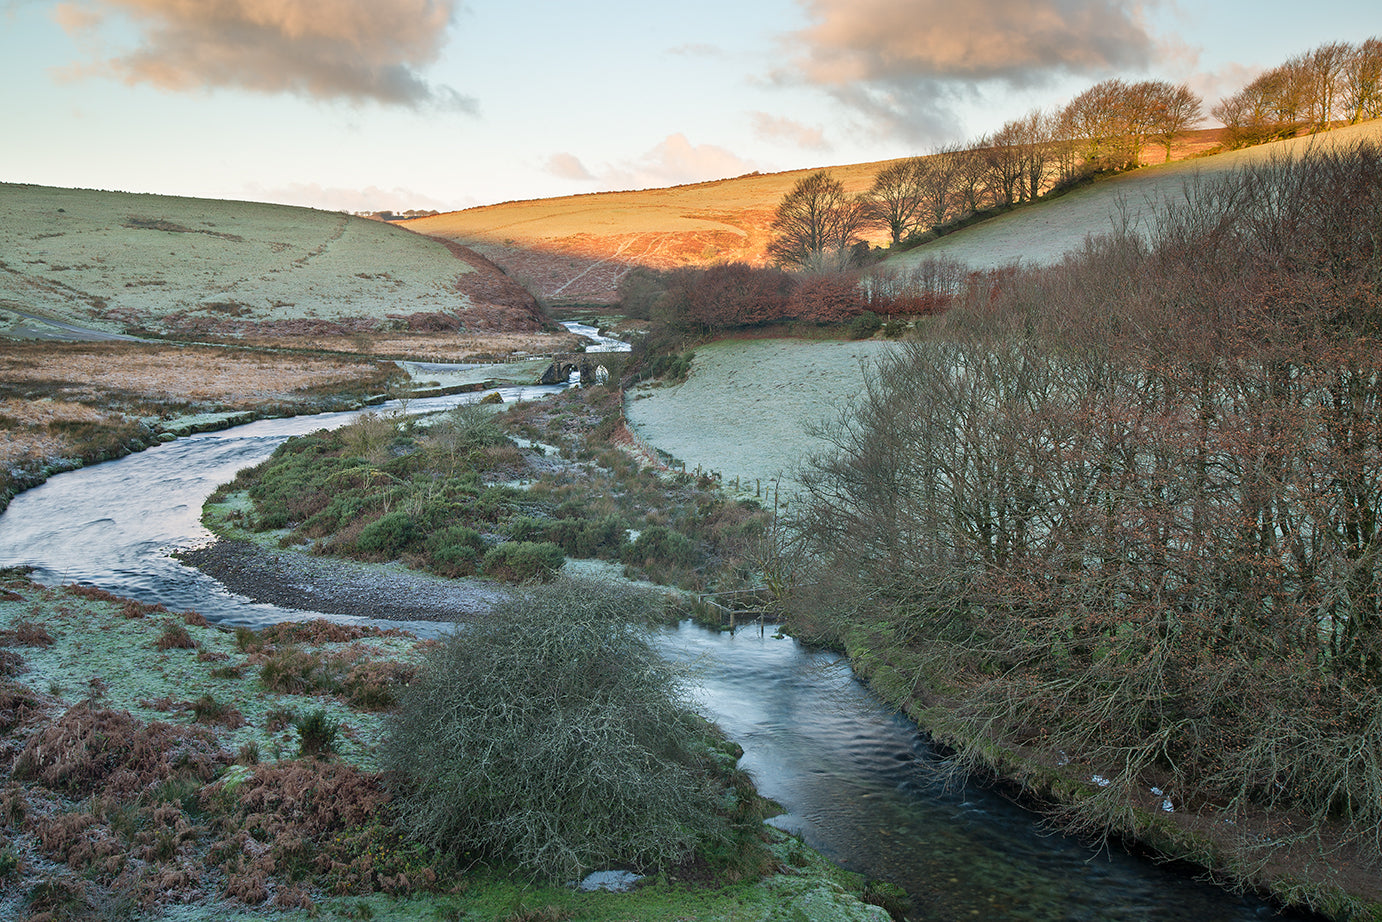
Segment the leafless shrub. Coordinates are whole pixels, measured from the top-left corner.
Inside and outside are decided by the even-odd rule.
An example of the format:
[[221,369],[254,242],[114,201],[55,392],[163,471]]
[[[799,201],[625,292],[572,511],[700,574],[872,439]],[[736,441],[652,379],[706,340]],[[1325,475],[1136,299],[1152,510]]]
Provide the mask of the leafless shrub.
[[[1382,756],[1372,742],[1382,730],[1376,699],[1382,682],[1382,243],[1375,218],[1382,203],[1382,153],[1364,147],[1242,173],[1166,212],[1149,240],[1125,228],[1051,269],[1008,272],[967,290],[929,339],[909,345],[875,370],[859,403],[825,431],[834,448],[813,461],[797,526],[809,538],[819,578],[797,592],[797,606],[823,620],[833,611],[836,635],[893,638],[917,665],[912,693],[948,703],[963,761],[984,762],[992,741],[1040,747],[1093,767],[1109,781],[1066,816],[1085,829],[1136,827],[1136,793],[1156,784],[1173,804],[1243,814],[1286,809],[1309,817],[1306,839],[1330,828],[1336,846],[1382,860]],[[1302,837],[1275,836],[1268,845],[1241,840],[1240,860],[1255,867]]]

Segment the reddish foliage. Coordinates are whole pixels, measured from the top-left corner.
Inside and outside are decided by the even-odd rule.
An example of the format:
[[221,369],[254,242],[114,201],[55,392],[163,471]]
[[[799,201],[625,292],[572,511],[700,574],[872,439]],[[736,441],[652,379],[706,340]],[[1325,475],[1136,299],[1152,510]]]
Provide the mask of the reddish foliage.
[[787,309],[790,315],[802,320],[818,323],[840,323],[860,314],[868,308],[857,278],[852,275],[832,274],[807,277],[800,282],[793,293]]
[[36,825],[40,846],[45,854],[78,870],[90,869],[107,878],[116,875],[123,865],[124,847],[111,833],[110,829],[90,813],[65,813],[45,818]]
[[121,606],[123,616],[129,619],[138,619],[150,614],[167,612],[167,608],[160,604],[149,604],[117,595],[93,586],[72,584],[63,588],[66,593],[93,601],[107,602]]
[[17,675],[24,671],[23,658],[18,654],[13,651],[6,649],[0,649],[0,677],[7,677]]
[[205,808],[216,817],[218,840],[210,858],[227,876],[226,895],[246,903],[262,902],[269,898],[269,880],[292,874],[294,867],[310,867],[314,872],[328,874],[338,892],[385,890],[391,892],[434,884],[437,876],[426,868],[405,875],[389,863],[388,854],[403,848],[396,832],[380,822],[389,802],[378,777],[348,765],[308,760],[256,767],[254,775],[229,792],[222,783],[208,787],[201,795]]
[[196,644],[184,626],[173,622],[168,622],[165,626],[163,631],[155,642],[156,649],[163,651],[171,649],[196,649]]
[[10,643],[21,646],[49,646],[55,642],[54,638],[44,624],[26,621],[18,621],[13,630],[0,631],[0,642]]
[[350,642],[373,637],[396,637],[407,636],[407,632],[400,629],[384,629],[364,624],[343,624],[320,618],[305,622],[286,622],[270,625],[257,633],[262,644],[285,643],[297,643],[314,644]]
[[34,722],[44,714],[44,709],[34,694],[25,686],[9,681],[0,682],[0,731],[8,732],[20,726]]
[[187,776],[208,782],[232,757],[220,748],[214,736],[204,729],[180,727],[160,722],[144,724],[125,711],[96,708],[85,702],[71,708],[56,721],[29,739],[14,766],[15,778],[30,778],[51,789],[79,797],[100,791],[115,797],[140,792],[171,778]]
[[407,315],[401,315],[391,314],[387,315],[390,319],[403,322],[407,329],[414,332],[438,332],[455,333],[464,327],[462,320],[456,315],[437,312],[419,312]]

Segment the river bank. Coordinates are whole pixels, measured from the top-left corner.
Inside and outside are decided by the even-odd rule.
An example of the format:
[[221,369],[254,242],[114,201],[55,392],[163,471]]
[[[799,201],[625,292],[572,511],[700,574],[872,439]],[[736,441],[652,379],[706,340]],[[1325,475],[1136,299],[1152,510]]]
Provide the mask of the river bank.
[[401,564],[370,565],[291,550],[269,550],[249,541],[221,538],[201,547],[178,553],[179,560],[213,577],[227,589],[255,602],[293,609],[382,620],[453,622],[483,614],[505,595],[492,582],[475,579],[447,579],[404,568]]
[[[119,917],[145,920],[356,919],[646,919],[885,920],[886,912],[858,901],[864,880],[835,869],[796,839],[764,826],[774,867],[759,879],[690,885],[665,875],[624,894],[529,884],[483,868],[449,872],[412,846],[387,824],[388,805],[375,770],[388,702],[417,667],[429,643],[404,632],[317,622],[253,632],[220,630],[191,613],[179,614],[81,587],[41,587],[10,571],[0,587],[0,699],[4,759],[13,767],[2,794],[6,821],[0,840],[0,916],[18,919]],[[315,757],[304,752],[315,721],[327,744]],[[327,797],[317,809],[297,797],[315,789]],[[291,661],[301,679],[282,680]],[[360,585],[351,576],[337,590]]]
[[[823,350],[814,364],[807,344],[722,342],[698,347],[690,376],[676,387],[646,387],[637,392],[627,414],[637,434],[658,449],[693,452],[689,460],[751,484],[776,478],[789,485],[811,451],[829,451],[831,443],[816,424],[829,423],[839,406],[821,402],[809,419],[775,411],[775,400],[764,400],[767,385],[784,380],[795,369],[822,368],[833,350]],[[1335,918],[1378,918],[1382,908],[1376,868],[1347,851],[1333,850],[1327,841],[1311,853],[1310,842],[1263,860],[1261,845],[1297,836],[1298,818],[1284,811],[1261,812],[1256,822],[1224,823],[1210,811],[1153,793],[1158,781],[1152,779],[1129,802],[1113,804],[1112,834],[1170,860],[1189,861],[1229,887],[1265,893],[1282,904],[1313,909]],[[1110,800],[1108,786],[1099,784],[1108,768],[1072,764],[1058,752],[1042,751],[1038,740],[981,739],[956,733],[958,703],[935,694],[927,681],[928,665],[896,635],[905,629],[880,616],[868,628],[831,630],[796,620],[789,629],[823,638],[849,655],[852,669],[884,700],[907,715],[941,745],[979,755],[979,776],[996,778],[1040,802],[1057,823],[1077,813],[1068,807]],[[866,392],[869,384],[865,365],[831,361],[825,374],[827,386],[841,398]],[[745,439],[736,424],[749,419],[760,438]],[[790,466],[785,466],[789,445],[796,450]],[[701,426],[702,418],[714,415],[716,423]]]

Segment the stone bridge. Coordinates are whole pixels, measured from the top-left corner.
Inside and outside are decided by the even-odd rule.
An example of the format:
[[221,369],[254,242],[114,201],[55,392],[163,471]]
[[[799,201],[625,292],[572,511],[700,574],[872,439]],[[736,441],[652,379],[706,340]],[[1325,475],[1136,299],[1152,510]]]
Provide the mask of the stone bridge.
[[602,384],[609,378],[609,369],[599,361],[600,354],[573,353],[555,356],[551,364],[542,374],[538,383],[545,385],[566,383],[573,372],[579,372],[581,385]]

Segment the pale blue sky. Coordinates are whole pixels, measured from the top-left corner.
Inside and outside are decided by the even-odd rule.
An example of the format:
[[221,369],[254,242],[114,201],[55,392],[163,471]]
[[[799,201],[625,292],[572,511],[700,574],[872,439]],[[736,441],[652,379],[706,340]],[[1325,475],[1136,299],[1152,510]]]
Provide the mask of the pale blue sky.
[[0,0],[0,181],[283,202],[349,210],[460,207],[513,199],[699,181],[744,173],[875,160],[927,151],[937,143],[970,139],[1036,106],[1055,107],[1100,78],[1117,76],[1187,81],[1211,103],[1259,71],[1326,41],[1358,42],[1382,34],[1382,3],[1346,0],[1189,3],[1094,0],[701,0],[697,3],[515,0]]

